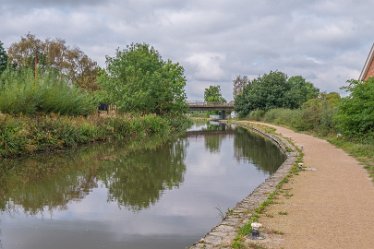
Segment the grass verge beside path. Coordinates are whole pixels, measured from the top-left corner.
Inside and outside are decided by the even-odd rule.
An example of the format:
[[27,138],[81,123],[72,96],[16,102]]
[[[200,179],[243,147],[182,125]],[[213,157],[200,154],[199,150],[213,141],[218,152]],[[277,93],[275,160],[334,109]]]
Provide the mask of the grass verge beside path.
[[[275,190],[271,193],[269,193],[268,198],[255,209],[251,214],[250,219],[246,223],[246,224],[239,229],[237,235],[233,241],[232,248],[237,249],[242,249],[246,248],[243,243],[246,236],[250,235],[252,231],[251,223],[258,221],[262,215],[266,215],[266,208],[271,205],[277,203],[275,201],[282,192],[282,186],[289,182],[290,178],[294,177],[294,176],[299,174],[299,170],[298,163],[303,162],[303,153],[291,140],[287,139],[288,142],[293,145],[293,147],[297,150],[299,155],[297,159],[294,163],[288,174],[278,183]],[[275,133],[275,129],[266,125],[254,124],[249,125],[266,133],[278,136],[280,137],[280,135]],[[255,244],[254,243],[254,248],[264,248]],[[242,126],[249,128],[248,125],[239,124]],[[292,149],[287,147],[287,152]]]
[[325,139],[331,143],[342,149],[362,163],[364,167],[368,171],[369,175],[374,182],[374,144],[365,144],[349,141],[343,138],[340,138],[332,136],[327,136],[329,137],[320,137]]

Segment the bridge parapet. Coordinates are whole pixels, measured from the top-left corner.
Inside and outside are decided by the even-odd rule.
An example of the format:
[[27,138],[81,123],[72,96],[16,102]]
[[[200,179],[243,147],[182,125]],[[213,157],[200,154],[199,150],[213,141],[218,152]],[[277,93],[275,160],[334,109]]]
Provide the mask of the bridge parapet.
[[189,102],[187,103],[190,108],[193,107],[200,107],[205,108],[203,107],[210,108],[215,108],[213,107],[219,108],[223,107],[224,108],[234,108],[234,106],[233,102],[226,103],[222,103],[206,102]]
[[190,111],[219,111],[222,116],[222,117],[226,117],[226,112],[228,113],[232,113],[230,112],[234,111],[234,107],[233,102],[225,103],[218,103],[200,102],[188,102],[188,106]]

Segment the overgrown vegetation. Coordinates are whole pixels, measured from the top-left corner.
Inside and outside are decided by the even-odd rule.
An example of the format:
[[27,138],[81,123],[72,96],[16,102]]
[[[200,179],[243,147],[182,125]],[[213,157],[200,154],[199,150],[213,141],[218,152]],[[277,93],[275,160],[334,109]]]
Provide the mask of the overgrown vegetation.
[[34,78],[34,72],[30,69],[23,69],[17,70],[7,69],[0,77],[0,112],[11,114],[20,114],[33,115],[37,113],[57,113],[63,115],[87,115],[96,111],[96,103],[93,96],[74,86],[69,86],[63,77],[55,73],[49,72],[40,73],[37,79]]
[[90,117],[91,118],[61,116],[57,115],[32,117],[26,116],[20,116],[16,117],[6,114],[0,114],[0,157],[12,157],[25,154],[32,154],[38,152],[56,150],[96,141],[108,141],[112,139],[123,139],[144,138],[151,135],[155,135],[165,137],[175,132],[174,124],[164,118],[153,115],[136,116],[130,115],[124,115],[113,117],[104,118]]
[[[101,70],[95,62],[77,48],[72,49],[66,45],[64,40],[58,39],[42,41],[30,33],[17,42],[12,44],[6,54],[0,41],[0,157],[10,157],[19,155],[64,148],[95,141],[106,141],[113,138],[123,139],[156,134],[163,136],[185,129],[189,122],[184,115],[186,108],[186,96],[184,88],[186,83],[183,67],[169,60],[163,60],[157,50],[147,44],[132,44],[122,51],[118,50],[115,58],[107,57],[107,70]],[[115,116],[110,116],[106,118],[97,118],[94,114],[99,103],[106,105],[112,104],[116,105],[118,110]],[[100,85],[97,84],[97,78],[100,78]]]
[[334,116],[336,114],[340,100],[339,94],[335,93],[322,93],[317,97],[309,100],[302,105],[301,108],[295,109],[279,108],[271,109],[267,111],[263,110],[253,110],[247,117],[252,120],[268,122],[288,126],[299,131],[313,131],[324,136],[331,133],[336,133],[336,129],[335,125]]

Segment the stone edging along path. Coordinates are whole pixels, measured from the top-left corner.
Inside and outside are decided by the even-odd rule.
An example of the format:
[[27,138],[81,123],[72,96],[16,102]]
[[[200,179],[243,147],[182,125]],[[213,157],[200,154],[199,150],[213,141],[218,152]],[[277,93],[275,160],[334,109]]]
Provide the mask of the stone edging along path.
[[262,203],[268,198],[268,195],[275,191],[277,186],[288,174],[299,155],[299,153],[295,147],[285,139],[265,132],[252,126],[245,126],[238,123],[236,124],[240,126],[260,135],[273,142],[283,153],[287,155],[286,159],[276,172],[268,178],[251,193],[241,201],[229,212],[226,215],[222,222],[216,226],[201,239],[188,249],[227,249],[231,248],[231,245],[238,232],[238,229],[244,225],[251,217],[251,213]]

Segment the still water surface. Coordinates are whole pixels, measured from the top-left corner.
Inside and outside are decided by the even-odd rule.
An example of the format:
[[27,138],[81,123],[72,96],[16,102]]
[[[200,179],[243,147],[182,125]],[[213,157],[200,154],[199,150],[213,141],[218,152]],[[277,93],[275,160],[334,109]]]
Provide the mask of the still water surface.
[[96,249],[100,248],[123,249],[182,249],[195,242],[221,220],[221,213],[232,207],[275,171],[285,158],[273,144],[242,129],[230,129],[224,126],[206,125],[194,125],[185,136],[174,141],[161,144],[157,139],[123,145],[94,145],[52,156],[47,155],[23,159],[1,161],[0,166],[0,249]]

